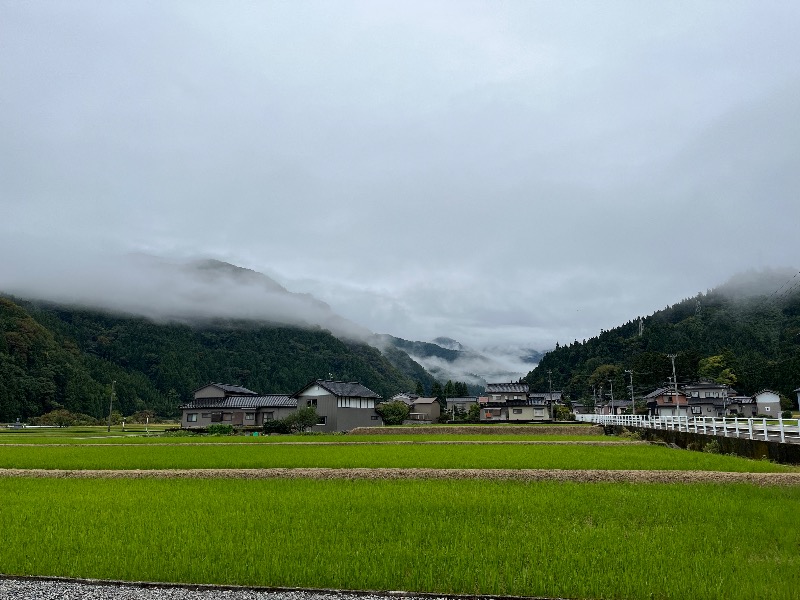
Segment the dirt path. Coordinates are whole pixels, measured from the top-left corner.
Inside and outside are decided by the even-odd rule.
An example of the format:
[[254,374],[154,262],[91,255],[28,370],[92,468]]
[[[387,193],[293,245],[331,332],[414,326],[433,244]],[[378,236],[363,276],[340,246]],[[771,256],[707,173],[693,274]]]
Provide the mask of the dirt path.
[[639,483],[744,483],[766,486],[800,486],[800,473],[750,473],[699,471],[641,470],[598,470],[492,469],[359,468],[349,469],[319,468],[271,468],[267,469],[187,469],[165,470],[56,470],[34,469],[0,469],[0,477],[70,478],[163,479],[173,478],[194,479],[269,479],[274,478],[396,480],[414,479],[488,480],[534,482],[539,481],[551,481],[593,483],[616,482]]

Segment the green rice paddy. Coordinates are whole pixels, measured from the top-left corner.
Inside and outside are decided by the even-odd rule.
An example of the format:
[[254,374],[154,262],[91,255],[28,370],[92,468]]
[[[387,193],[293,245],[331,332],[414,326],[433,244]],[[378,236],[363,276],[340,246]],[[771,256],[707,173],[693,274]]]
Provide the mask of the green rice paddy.
[[722,598],[729,600],[760,598],[796,599],[800,583],[800,488],[706,485],[531,483],[476,481],[155,480],[92,480],[0,478],[0,532],[0,564],[5,574],[273,586],[385,590],[401,589],[425,592],[582,598],[673,599]]
[[615,446],[490,444],[486,445],[368,444],[348,445],[269,444],[265,445],[172,445],[101,446],[95,445],[55,446],[0,446],[0,468],[47,469],[194,469],[198,468],[237,469],[260,468],[428,468],[451,469],[574,469],[692,470],[746,472],[790,472],[798,469],[763,461],[755,461],[729,456],[669,449],[661,446],[645,445]]

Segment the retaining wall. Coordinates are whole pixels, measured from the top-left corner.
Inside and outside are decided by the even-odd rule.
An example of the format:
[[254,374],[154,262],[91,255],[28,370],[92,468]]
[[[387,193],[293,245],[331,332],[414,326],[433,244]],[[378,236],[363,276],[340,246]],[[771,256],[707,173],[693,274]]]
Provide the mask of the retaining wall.
[[662,430],[632,427],[611,426],[605,428],[608,433],[620,433],[625,429],[638,432],[645,441],[662,441],[685,449],[702,450],[706,444],[715,441],[719,444],[721,453],[726,454],[732,454],[753,459],[767,459],[781,464],[800,465],[800,444],[792,444],[761,440],[752,440],[740,437],[740,438],[673,430]]

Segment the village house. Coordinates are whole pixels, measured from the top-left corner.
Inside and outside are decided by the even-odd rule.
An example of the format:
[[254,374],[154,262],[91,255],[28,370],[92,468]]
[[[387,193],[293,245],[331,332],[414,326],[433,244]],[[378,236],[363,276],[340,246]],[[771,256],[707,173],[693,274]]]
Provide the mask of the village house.
[[756,405],[756,414],[773,417],[777,417],[781,414],[780,397],[779,393],[766,389],[760,391],[753,396],[753,399]]
[[181,428],[204,428],[217,423],[227,424],[237,427],[262,427],[266,422],[283,419],[300,408],[311,406],[315,408],[319,416],[319,423],[312,428],[316,431],[347,431],[355,427],[367,427],[384,425],[374,408],[380,400],[380,396],[359,383],[322,380],[315,380],[291,396],[278,394],[262,395],[243,387],[217,383],[208,384],[194,391],[194,399],[180,406],[182,413]]
[[297,403],[297,408],[314,407],[319,415],[319,422],[314,427],[314,431],[332,432],[337,431],[348,431],[356,427],[371,427],[384,425],[375,408],[382,398],[376,393],[357,382],[346,382],[327,380],[314,380],[291,396]]
[[661,387],[646,395],[644,400],[651,416],[686,416],[688,413],[688,406],[686,393],[678,389],[676,396],[674,387]]
[[194,399],[180,406],[182,412],[181,428],[204,428],[217,423],[233,425],[239,427],[260,427],[267,421],[281,419],[297,409],[297,401],[286,395],[261,395],[244,387],[218,383],[211,383],[197,389],[193,393]]
[[480,418],[481,422],[510,421],[528,422],[552,420],[551,412],[551,403],[539,393],[529,394],[529,384],[517,383],[489,383],[486,388],[487,402],[481,403]]
[[441,406],[436,397],[417,397],[411,401],[410,410],[408,420],[413,421],[419,421],[431,423],[438,422],[441,412]]

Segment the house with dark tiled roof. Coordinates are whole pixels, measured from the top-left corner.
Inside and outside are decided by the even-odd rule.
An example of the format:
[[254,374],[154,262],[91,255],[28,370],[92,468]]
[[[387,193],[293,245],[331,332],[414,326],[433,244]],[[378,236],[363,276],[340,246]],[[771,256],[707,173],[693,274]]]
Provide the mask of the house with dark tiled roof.
[[489,383],[486,388],[487,402],[481,402],[480,421],[485,422],[511,421],[528,422],[551,420],[551,403],[546,394],[542,395],[536,393],[530,394],[528,384],[524,383]]
[[182,412],[181,423],[182,428],[201,428],[218,423],[242,427],[260,427],[267,421],[285,418],[298,407],[296,400],[286,395],[261,395],[244,387],[218,383],[210,383],[194,391],[194,399],[180,406]]
[[291,396],[297,403],[297,408],[314,407],[320,418],[319,423],[313,427],[314,431],[332,432],[337,431],[346,431],[358,427],[381,426],[383,423],[375,408],[382,399],[377,393],[357,382],[346,382],[327,380],[313,380]]

